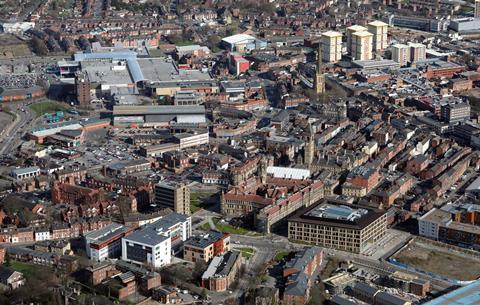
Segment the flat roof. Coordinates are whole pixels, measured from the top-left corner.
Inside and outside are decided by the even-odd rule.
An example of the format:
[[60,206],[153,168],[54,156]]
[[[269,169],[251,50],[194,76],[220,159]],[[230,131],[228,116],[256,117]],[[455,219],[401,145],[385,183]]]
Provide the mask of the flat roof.
[[359,32],[352,33],[352,35],[362,37],[372,37],[373,35],[372,33],[365,31],[357,31]]
[[322,36],[333,37],[338,37],[343,35],[339,32],[335,31],[328,31],[323,33],[322,32]]
[[230,44],[234,44],[247,40],[256,40],[256,38],[250,35],[246,34],[238,34],[230,36],[229,36],[222,39],[222,41],[224,41]]
[[118,236],[122,235],[131,230],[132,229],[121,224],[116,223],[112,223],[101,229],[90,232],[85,234],[85,238],[92,240],[92,243],[97,244],[101,243],[106,242]]
[[476,305],[480,304],[480,280],[476,280],[476,281],[463,287],[457,289],[444,295],[427,302],[423,305]]
[[[364,207],[356,205],[347,205],[345,204],[341,205],[323,200],[318,203],[300,210],[287,220],[290,222],[294,222],[307,223],[317,225],[337,227],[358,230],[363,229],[378,219],[386,214],[386,212],[381,210]],[[355,216],[354,211],[355,209],[360,210],[366,210],[366,212],[357,212],[362,216]],[[327,209],[320,212],[316,211],[317,208],[325,207],[327,203]],[[349,212],[353,213],[347,215],[347,211],[346,207],[350,208]]]
[[221,239],[224,235],[225,234],[218,231],[212,230],[211,230],[210,231],[202,235],[193,236],[188,239],[184,244],[185,245],[191,246],[199,248],[205,248],[215,242]]
[[205,106],[189,105],[181,105],[173,106],[169,105],[149,106],[140,106],[118,105],[113,106],[113,116],[126,115],[145,115],[168,114],[205,114]]
[[384,22],[378,20],[374,20],[376,21],[373,21],[367,24],[369,25],[377,27],[382,26],[388,26],[388,24]]
[[364,27],[359,25],[353,25],[349,27],[348,26],[347,30],[356,31],[367,31],[367,28]]

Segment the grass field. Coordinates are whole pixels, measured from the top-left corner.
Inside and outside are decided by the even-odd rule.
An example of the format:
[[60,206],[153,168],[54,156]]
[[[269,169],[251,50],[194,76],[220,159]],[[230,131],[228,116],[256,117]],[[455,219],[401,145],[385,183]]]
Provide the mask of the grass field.
[[259,236],[263,235],[257,232],[253,231],[240,227],[236,227],[229,224],[225,222],[221,222],[219,218],[213,218],[213,222],[218,230],[225,233],[226,233],[241,235]]
[[190,193],[190,211],[192,214],[202,209],[209,207],[212,204],[207,201],[214,193],[206,192],[198,193],[200,192]]
[[10,264],[10,268],[11,268],[16,271],[23,273],[26,278],[28,278],[33,275],[34,275],[37,270],[38,272],[38,268],[35,266],[34,265],[21,262],[17,261],[11,261]]
[[[420,243],[415,241],[403,250],[395,255],[394,258],[398,261],[420,270],[434,273],[451,279],[464,280],[472,280],[477,279],[480,275],[480,259],[475,258],[470,256],[453,251]],[[468,265],[468,269],[464,267]]]
[[252,257],[255,251],[253,248],[243,247],[244,248],[239,248],[240,252],[241,252],[242,256],[248,259]]
[[289,255],[289,252],[283,251],[279,251],[281,252],[277,252],[274,258],[275,261],[279,262],[281,261]]
[[67,104],[51,101],[43,101],[45,102],[40,102],[30,105],[30,107],[37,115],[38,116],[45,115],[43,114],[48,113],[60,111],[65,111],[69,109],[70,108]]

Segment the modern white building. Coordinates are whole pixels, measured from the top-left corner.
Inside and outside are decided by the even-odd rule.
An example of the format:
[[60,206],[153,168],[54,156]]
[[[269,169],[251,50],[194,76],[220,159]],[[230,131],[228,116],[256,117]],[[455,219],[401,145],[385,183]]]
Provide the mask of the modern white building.
[[439,236],[439,226],[448,226],[452,221],[451,215],[449,212],[434,208],[428,212],[420,218],[418,220],[419,232],[418,232],[420,236],[423,236],[431,239],[438,240]]
[[35,241],[42,241],[49,240],[50,238],[50,230],[47,228],[40,229],[42,228],[35,230]]
[[122,259],[128,262],[140,265],[153,266],[151,267],[158,268],[167,265],[171,263],[171,238],[165,235],[164,232],[157,232],[150,230],[141,229],[127,236],[122,239]]
[[101,229],[89,232],[84,235],[86,246],[86,251],[87,255],[91,260],[98,261],[103,261],[109,258],[118,258],[122,253],[122,246],[121,239],[132,231],[132,229],[123,225],[117,223],[113,223]]
[[164,234],[166,236],[171,238],[172,248],[177,248],[181,246],[185,240],[191,237],[192,233],[191,222],[191,216],[186,215],[173,212],[169,214],[150,224],[143,229],[145,230],[149,230]]

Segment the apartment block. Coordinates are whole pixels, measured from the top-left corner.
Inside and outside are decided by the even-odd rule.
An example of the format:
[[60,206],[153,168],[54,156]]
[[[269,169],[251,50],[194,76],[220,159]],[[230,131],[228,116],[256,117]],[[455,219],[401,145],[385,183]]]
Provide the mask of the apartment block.
[[373,35],[373,50],[377,52],[382,51],[386,49],[388,45],[388,40],[387,36],[388,32],[388,24],[385,23],[381,21],[374,21],[368,24],[368,32],[372,33]]
[[364,27],[359,25],[354,25],[347,28],[347,52],[351,55],[353,55],[352,50],[352,46],[353,42],[352,35],[357,32],[362,32],[367,31],[367,28]]
[[328,31],[322,34],[321,38],[322,56],[322,60],[325,62],[336,62],[341,60],[342,54],[342,34],[338,32],[332,31]]
[[356,60],[368,60],[372,59],[372,47],[374,34],[364,31],[362,32],[356,32],[352,34],[352,49],[351,53],[352,57]]
[[392,60],[400,64],[401,67],[406,66],[407,66],[410,61],[410,48],[408,45],[402,44],[396,44],[392,46]]

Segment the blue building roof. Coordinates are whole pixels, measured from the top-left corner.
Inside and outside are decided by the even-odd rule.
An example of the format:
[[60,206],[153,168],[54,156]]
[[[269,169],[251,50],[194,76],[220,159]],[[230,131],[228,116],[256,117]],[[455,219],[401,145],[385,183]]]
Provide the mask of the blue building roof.
[[470,284],[463,287],[457,289],[451,292],[439,297],[424,304],[425,305],[476,305],[480,304],[480,280],[476,280],[476,281]]

